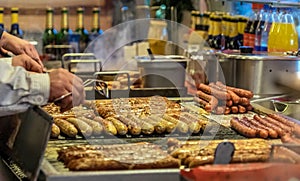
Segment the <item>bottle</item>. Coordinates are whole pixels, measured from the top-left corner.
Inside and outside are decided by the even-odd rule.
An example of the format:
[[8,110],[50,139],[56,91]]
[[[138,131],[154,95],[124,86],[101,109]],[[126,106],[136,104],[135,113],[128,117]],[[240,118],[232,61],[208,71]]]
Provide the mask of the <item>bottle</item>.
[[23,38],[23,32],[20,28],[19,26],[18,19],[19,8],[14,7],[12,8],[11,9],[11,27],[10,34],[11,34],[20,38]]
[[213,37],[214,25],[215,17],[214,19],[214,14],[211,14],[209,18],[209,22],[208,25],[209,23],[208,32],[207,42],[209,46],[209,47],[214,48],[213,45]]
[[273,21],[273,12],[275,9],[270,7],[269,10],[267,18],[264,25],[264,28],[261,35],[261,51],[267,52],[268,50],[268,46],[269,34]]
[[244,37],[244,31],[246,27],[248,19],[246,17],[242,17],[242,16],[238,18],[238,41],[239,41],[241,46],[244,45],[244,41],[243,43]]
[[101,29],[100,22],[100,9],[96,7],[94,7],[92,13],[93,13],[92,20],[92,28],[90,32],[89,39],[89,41],[93,41],[95,39],[100,35],[103,34],[103,30]]
[[261,42],[262,33],[264,29],[265,22],[268,17],[268,13],[267,13],[269,9],[268,5],[264,5],[264,7],[260,14],[259,15],[259,21],[257,25],[257,27],[255,33],[255,41],[254,50],[257,51],[262,51]]
[[84,51],[86,48],[88,44],[89,40],[89,34],[88,30],[84,28],[84,18],[83,13],[84,15],[84,9],[80,7],[81,8],[77,8],[77,27],[76,32],[80,35],[79,46],[79,52],[84,52]]
[[222,18],[221,25],[222,25],[221,38],[221,50],[226,50],[228,48],[227,44],[228,44],[229,28],[228,15],[224,15]]
[[62,7],[61,14],[61,29],[59,33],[58,32],[57,40],[57,44],[64,45],[68,45],[69,43],[69,37],[73,32],[69,27],[68,10],[68,9],[64,7],[63,9]]
[[46,13],[46,25],[45,30],[43,34],[43,47],[47,46],[48,45],[55,45],[56,43],[56,37],[58,32],[57,31],[54,27],[53,20],[53,8],[47,8]]
[[229,34],[229,41],[228,48],[234,50],[238,50],[241,45],[238,39],[239,38],[238,35],[238,18],[232,17],[230,17],[229,20],[229,29],[230,27]]
[[196,27],[197,23],[200,24],[200,16],[198,19],[198,14],[200,14],[200,12],[198,11],[193,10],[192,12],[191,10],[191,22],[190,27],[192,30],[196,30]]
[[3,16],[4,10],[5,9],[1,7],[0,10],[0,29],[1,27],[4,31],[5,30],[4,27],[4,23],[3,19],[4,15]]
[[281,17],[281,21],[279,21],[277,29],[277,35],[274,42],[273,49],[276,53],[277,52],[298,51],[298,34],[296,30],[295,23],[293,17],[291,13],[291,9],[289,8],[287,8],[282,10],[283,12]]
[[221,32],[222,31],[221,20],[222,20],[220,16],[216,16],[214,20],[214,24],[213,27],[214,25],[212,36],[212,47],[219,50],[220,48],[221,50],[221,41],[222,37]]
[[253,9],[255,13],[254,19],[252,24],[249,30],[248,39],[248,43],[249,45],[247,46],[250,46],[254,48],[255,44],[255,39],[256,31],[261,15],[261,10],[263,6],[262,4],[257,4],[253,3]]

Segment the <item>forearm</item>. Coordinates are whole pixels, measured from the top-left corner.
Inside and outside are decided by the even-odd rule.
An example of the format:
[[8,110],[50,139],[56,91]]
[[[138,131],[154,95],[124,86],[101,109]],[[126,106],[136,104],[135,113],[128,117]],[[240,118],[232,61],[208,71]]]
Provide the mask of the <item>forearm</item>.
[[48,74],[41,74],[31,73],[27,71],[21,67],[13,67],[6,63],[0,62],[0,71],[1,69],[0,76],[0,107],[10,106],[31,105],[43,105],[48,102],[50,87],[50,82]]

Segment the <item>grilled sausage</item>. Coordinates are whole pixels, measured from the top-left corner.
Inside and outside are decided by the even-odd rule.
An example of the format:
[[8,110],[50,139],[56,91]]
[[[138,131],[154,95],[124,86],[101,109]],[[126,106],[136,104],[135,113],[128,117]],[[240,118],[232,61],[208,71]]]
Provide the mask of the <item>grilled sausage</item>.
[[275,130],[280,137],[284,135],[284,131],[280,128],[270,123],[258,115],[255,115],[252,117],[260,123],[266,126],[267,127],[271,128],[271,129]]
[[88,124],[81,120],[77,118],[68,118],[67,121],[73,124],[79,131],[84,137],[90,137],[92,135],[93,131],[92,127],[88,125]]
[[199,105],[205,109],[205,111],[210,112],[212,111],[210,103],[209,103],[206,101],[200,98],[195,96],[194,98],[193,98],[196,103],[201,104]]
[[163,117],[163,119],[176,125],[176,129],[181,133],[187,133],[189,129],[188,125],[185,123],[166,114],[164,114]]
[[102,134],[103,129],[102,125],[98,122],[94,121],[94,120],[86,118],[87,117],[80,117],[79,119],[83,121],[89,125],[90,126],[91,126],[93,131],[92,131],[94,136],[98,136]]
[[231,107],[233,105],[233,101],[231,100],[227,100],[226,102],[226,106]]
[[197,120],[192,119],[188,117],[178,115],[174,115],[172,116],[176,118],[174,119],[177,119],[187,124],[189,128],[189,132],[194,133],[199,133],[201,129],[201,126]]
[[237,88],[229,86],[224,85],[222,82],[218,81],[217,80],[216,85],[222,88],[226,88],[228,90],[232,91],[237,94],[237,95],[241,97],[245,97],[249,99],[250,99],[254,96],[253,95],[252,91],[247,90],[239,88]]
[[166,130],[164,130],[168,133],[169,133],[173,132],[176,128],[177,125],[164,119],[160,116],[156,115],[151,115],[149,118],[154,120],[155,121],[161,122],[161,124],[166,125]]
[[58,119],[54,119],[54,123],[59,127],[61,132],[65,135],[69,137],[74,137],[78,134],[78,130],[77,129],[74,125],[67,121],[66,120],[57,118]]
[[284,124],[291,127],[292,129],[293,134],[294,134],[298,137],[300,137],[300,125],[299,125],[296,123],[289,120],[278,114],[268,114],[268,116],[278,121],[279,121]]
[[128,118],[124,116],[119,116],[118,119],[122,122],[127,125],[129,132],[133,135],[140,135],[142,130],[142,128],[135,122]]
[[256,131],[253,129],[248,127],[242,123],[241,123],[237,117],[233,117],[230,121],[231,127],[237,131],[238,132],[245,136],[250,138],[254,138],[256,135]]
[[212,110],[216,108],[218,104],[218,100],[214,97],[215,96],[209,95],[201,91],[197,91],[196,94],[198,97],[208,102],[209,103],[210,103]]
[[225,109],[224,115],[225,114],[226,115],[230,114],[231,110],[230,107],[226,106]]
[[249,118],[244,117],[243,118],[239,120],[239,121],[248,127],[256,131],[256,136],[262,138],[267,138],[268,136],[268,132],[264,129],[258,127],[252,124],[251,123],[248,119]]
[[157,121],[152,119],[148,117],[143,119],[145,120],[144,121],[149,123],[153,125],[156,133],[159,134],[160,134],[164,133],[166,129],[166,124],[165,126],[164,122],[160,121]]
[[257,127],[265,130],[268,131],[268,134],[270,138],[278,138],[278,135],[276,131],[262,124],[256,120],[254,119],[249,119],[250,124],[251,124]]
[[287,133],[289,133],[293,130],[291,128],[284,124],[270,117],[267,116],[263,118],[267,120],[265,121],[267,121],[272,124],[280,128]]
[[231,108],[231,112],[234,114],[238,113],[239,111],[238,107],[236,106],[232,106]]
[[110,117],[106,118],[106,120],[112,122],[117,131],[117,132],[119,135],[123,135],[127,134],[128,130],[127,126],[123,123],[117,119],[113,117]]
[[245,107],[241,105],[238,105],[238,109],[239,111],[237,112],[242,113],[246,113],[247,111]]
[[300,144],[300,139],[296,138],[289,134],[285,134],[285,135],[281,137],[281,141],[284,143],[299,144]]
[[51,131],[51,135],[49,135],[53,138],[58,138],[58,137],[60,134],[60,129],[54,122],[52,125]]
[[245,106],[251,105],[250,104],[250,100],[248,98],[244,97],[240,97],[239,102],[240,105]]
[[219,90],[214,88],[209,85],[208,85],[201,83],[198,88],[200,90],[217,98],[217,99],[224,100],[229,100],[230,98],[230,96],[227,91],[225,91]]
[[151,124],[147,122],[146,122],[139,118],[134,116],[130,116],[129,119],[130,119],[136,123],[141,127],[141,132],[146,135],[149,135],[153,133],[154,131],[154,126]]
[[102,118],[103,117],[97,116],[94,119],[94,121],[99,122],[103,127],[104,131],[108,134],[117,135],[117,133],[118,133],[116,128],[112,122]]
[[239,103],[240,99],[240,97],[234,92],[230,90],[227,90],[227,91],[230,95],[233,102],[233,104],[237,105]]

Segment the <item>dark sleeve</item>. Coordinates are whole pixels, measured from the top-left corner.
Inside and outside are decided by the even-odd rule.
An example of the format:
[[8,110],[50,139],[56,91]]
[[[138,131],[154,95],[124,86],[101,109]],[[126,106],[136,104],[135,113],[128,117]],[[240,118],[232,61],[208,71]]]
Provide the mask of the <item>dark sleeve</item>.
[[0,38],[1,40],[2,35],[4,31],[1,27],[0,29]]

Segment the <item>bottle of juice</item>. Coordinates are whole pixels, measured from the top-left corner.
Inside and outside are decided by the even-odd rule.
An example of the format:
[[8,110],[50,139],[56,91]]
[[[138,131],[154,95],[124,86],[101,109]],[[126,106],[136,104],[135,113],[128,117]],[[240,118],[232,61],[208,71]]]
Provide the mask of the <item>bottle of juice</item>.
[[276,42],[278,36],[279,30],[280,19],[281,13],[280,14],[279,9],[274,9],[274,10],[271,16],[272,16],[272,21],[273,21],[269,32],[268,45],[268,52],[275,52],[277,51],[277,47]]

